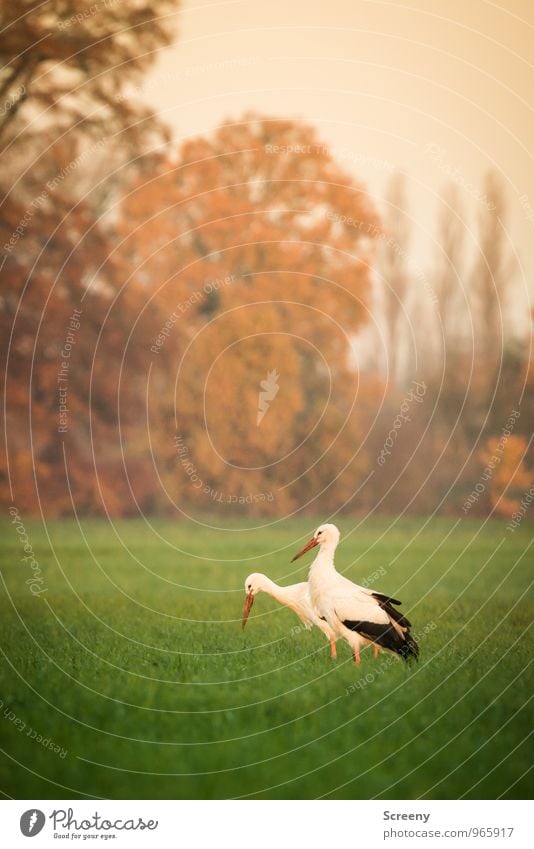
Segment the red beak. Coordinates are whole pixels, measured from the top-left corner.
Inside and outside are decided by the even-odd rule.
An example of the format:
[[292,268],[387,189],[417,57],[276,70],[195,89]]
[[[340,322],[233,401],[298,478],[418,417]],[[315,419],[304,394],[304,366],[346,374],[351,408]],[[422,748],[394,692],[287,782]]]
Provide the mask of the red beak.
[[243,610],[242,627],[243,630],[245,628],[246,622],[253,604],[254,600],[254,595],[251,593],[247,593]]
[[309,550],[317,545],[318,545],[318,540],[314,537],[292,558],[291,562],[293,562],[300,557]]

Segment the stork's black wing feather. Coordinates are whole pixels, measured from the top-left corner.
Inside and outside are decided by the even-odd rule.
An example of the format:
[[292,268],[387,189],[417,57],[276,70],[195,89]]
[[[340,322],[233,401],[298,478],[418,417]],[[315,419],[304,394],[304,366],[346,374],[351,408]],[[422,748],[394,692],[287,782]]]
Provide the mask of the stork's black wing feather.
[[379,601],[397,605],[397,606],[402,604],[402,602],[398,600],[381,593],[376,592],[372,592],[372,596]]
[[402,627],[409,629],[411,626],[411,622],[399,611],[394,608],[391,604],[401,604],[401,602],[378,593],[372,593],[373,596],[377,601],[380,607],[396,622]]
[[406,632],[403,639],[392,625],[362,621],[344,620],[343,625],[347,628],[356,632],[383,648],[396,653],[402,657],[405,661],[418,658],[419,650],[417,644],[408,631]]

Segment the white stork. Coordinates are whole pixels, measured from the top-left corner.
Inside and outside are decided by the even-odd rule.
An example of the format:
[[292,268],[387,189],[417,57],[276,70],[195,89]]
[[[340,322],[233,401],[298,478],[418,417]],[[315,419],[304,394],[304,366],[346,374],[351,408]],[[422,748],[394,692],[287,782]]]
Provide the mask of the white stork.
[[314,547],[319,546],[319,551],[311,566],[308,581],[311,600],[317,616],[324,618],[336,635],[344,638],[352,648],[355,662],[360,663],[360,648],[370,643],[375,645],[375,655],[378,646],[400,656],[406,661],[418,657],[418,647],[410,632],[411,623],[392,605],[401,605],[398,600],[355,584],[337,572],[334,563],[334,554],[341,535],[334,524],[323,524],[317,528],[311,540],[293,557],[292,562]]
[[320,629],[330,641],[332,659],[336,659],[337,655],[336,648],[336,634],[327,622],[319,617],[315,611],[311,601],[308,583],[303,582],[288,586],[282,587],[261,573],[254,573],[245,578],[245,589],[246,597],[243,611],[242,628],[244,629],[248,617],[253,604],[255,595],[261,591],[265,592],[279,602],[294,611],[308,630],[314,625]]

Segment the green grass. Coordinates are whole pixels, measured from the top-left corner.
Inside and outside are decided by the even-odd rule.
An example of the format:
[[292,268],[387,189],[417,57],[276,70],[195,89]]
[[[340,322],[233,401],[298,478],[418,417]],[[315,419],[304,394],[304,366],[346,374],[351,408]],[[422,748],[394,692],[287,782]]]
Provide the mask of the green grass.
[[[531,650],[526,632],[533,615],[526,596],[532,559],[532,527],[525,523],[511,535],[503,523],[447,520],[370,521],[362,524],[346,518],[338,523],[345,537],[337,553],[337,568],[360,583],[378,569],[385,571],[373,585],[402,599],[420,637],[421,661],[411,667],[382,654],[377,662],[366,649],[360,669],[352,665],[349,646],[339,645],[338,663],[331,662],[327,643],[319,631],[294,633],[299,620],[263,594],[257,598],[245,633],[240,628],[244,578],[250,571],[263,571],[286,584],[305,578],[311,554],[291,566],[288,560],[314,528],[314,520],[287,521],[260,530],[216,531],[182,523],[123,521],[112,526],[100,520],[48,524],[49,539],[39,522],[24,523],[48,590],[33,598],[25,581],[29,573],[14,526],[3,523],[0,707],[0,790],[14,798],[319,798],[526,798],[533,792],[528,785],[529,752],[528,667]],[[64,757],[27,735],[28,728],[68,752]]]

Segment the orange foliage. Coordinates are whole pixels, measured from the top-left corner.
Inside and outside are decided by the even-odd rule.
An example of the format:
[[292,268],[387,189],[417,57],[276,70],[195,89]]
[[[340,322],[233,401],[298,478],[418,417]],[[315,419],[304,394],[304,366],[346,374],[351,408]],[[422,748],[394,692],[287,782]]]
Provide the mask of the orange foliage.
[[491,470],[488,485],[488,489],[491,508],[498,514],[509,518],[519,507],[522,495],[534,481],[534,474],[525,468],[525,460],[528,442],[525,436],[511,435],[506,439],[494,437],[489,438],[484,448],[480,453],[480,460],[486,470]]
[[[449,357],[446,374],[430,374],[424,404],[412,406],[387,462],[379,468],[376,461],[404,402],[405,390],[371,374],[361,375],[353,359],[353,340],[369,317],[377,217],[366,190],[339,166],[311,127],[301,122],[250,115],[164,153],[139,155],[145,150],[160,149],[170,134],[138,99],[125,96],[125,87],[138,80],[160,47],[170,43],[176,0],[112,4],[89,16],[81,0],[26,4],[26,14],[5,8],[0,82],[6,106],[0,119],[2,153],[0,239],[3,250],[0,332],[5,374],[7,458],[0,460],[1,497],[25,513],[43,510],[47,515],[203,512],[284,515],[301,510],[324,515],[341,510],[457,510],[498,448],[496,434],[516,403],[522,413],[490,476],[477,507],[511,515],[530,483],[533,368],[521,354],[504,357],[501,383],[490,401],[483,367],[472,374],[468,355]],[[481,432],[487,440],[481,454],[471,456],[471,445]],[[26,49],[38,40],[40,51]]]
[[[118,229],[125,242],[120,255],[172,325],[153,352],[152,368],[159,381],[158,399],[151,395],[150,408],[162,403],[160,389],[166,382],[167,409],[173,411],[155,457],[168,459],[168,446],[177,432],[188,447],[188,468],[178,459],[171,488],[176,501],[212,511],[222,503],[246,503],[248,512],[280,512],[299,508],[324,491],[314,510],[338,506],[353,495],[362,464],[353,460],[359,445],[355,405],[358,377],[349,364],[351,339],[365,319],[369,292],[371,245],[370,233],[377,233],[376,220],[366,194],[332,159],[309,126],[290,121],[276,121],[249,115],[242,123],[224,125],[211,137],[185,142],[177,158],[126,199]],[[262,384],[272,372],[279,374],[276,391],[259,425],[257,421]],[[174,371],[168,372],[159,354],[186,347],[182,362],[176,355]],[[270,502],[254,498],[266,492],[274,494]]]

